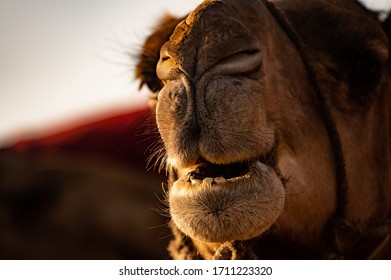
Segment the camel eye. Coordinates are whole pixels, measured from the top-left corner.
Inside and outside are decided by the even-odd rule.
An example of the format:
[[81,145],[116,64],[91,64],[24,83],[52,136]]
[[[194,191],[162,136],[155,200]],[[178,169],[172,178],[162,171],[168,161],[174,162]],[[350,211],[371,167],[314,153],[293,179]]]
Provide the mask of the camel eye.
[[222,59],[214,66],[216,70],[221,72],[227,75],[240,75],[250,73],[255,71],[259,69],[261,65],[261,61],[262,57],[261,52],[257,49],[252,49],[248,50],[237,52]]

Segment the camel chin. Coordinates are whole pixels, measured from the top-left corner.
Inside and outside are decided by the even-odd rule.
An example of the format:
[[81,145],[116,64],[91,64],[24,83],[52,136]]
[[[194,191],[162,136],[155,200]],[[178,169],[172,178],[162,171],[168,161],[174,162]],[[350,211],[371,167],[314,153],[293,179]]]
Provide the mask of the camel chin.
[[258,161],[248,164],[248,170],[237,176],[227,179],[221,176],[213,178],[202,175],[202,171],[195,169],[185,174],[175,181],[170,189],[169,198],[170,213],[173,221],[182,232],[191,237],[206,242],[224,242],[228,240],[246,240],[256,237],[272,226],[284,208],[285,195],[282,181],[278,177],[274,169]]

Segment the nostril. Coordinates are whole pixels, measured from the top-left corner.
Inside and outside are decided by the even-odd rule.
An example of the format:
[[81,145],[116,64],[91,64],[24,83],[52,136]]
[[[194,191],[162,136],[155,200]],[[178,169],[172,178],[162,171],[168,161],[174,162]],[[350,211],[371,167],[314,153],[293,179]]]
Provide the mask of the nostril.
[[165,51],[161,51],[159,62],[158,62],[156,70],[158,78],[164,83],[168,81],[176,79],[178,76],[178,67],[175,62],[175,61],[169,53],[169,52]]
[[165,55],[160,59],[164,62],[170,59],[171,57],[169,55]]

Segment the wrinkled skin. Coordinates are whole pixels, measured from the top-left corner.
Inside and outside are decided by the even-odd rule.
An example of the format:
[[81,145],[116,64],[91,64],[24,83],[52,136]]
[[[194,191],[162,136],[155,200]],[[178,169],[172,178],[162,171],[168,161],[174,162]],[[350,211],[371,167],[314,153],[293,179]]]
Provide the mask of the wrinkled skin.
[[[321,251],[325,249],[324,228],[336,209],[337,189],[333,148],[305,67],[297,49],[261,1],[228,0],[224,1],[205,1],[184,19],[166,18],[160,27],[147,40],[135,74],[155,92],[156,122],[166,153],[166,164],[170,177],[168,195],[169,208],[174,230],[181,237],[188,236],[197,253],[204,258],[212,258],[219,246],[227,241],[249,240],[265,236]],[[340,1],[336,4],[326,1],[280,1],[275,4],[283,11],[307,47],[308,54],[315,69],[329,108],[336,125],[345,159],[348,185],[347,198],[347,220],[359,228],[382,223],[389,217],[391,205],[391,178],[389,173],[391,158],[391,129],[390,120],[391,88],[388,62],[389,46],[387,35],[377,20],[354,1]],[[343,249],[347,255],[355,245],[349,244]],[[152,54],[144,55],[147,48]],[[173,254],[174,259],[184,257]],[[284,253],[280,257],[291,256]]]

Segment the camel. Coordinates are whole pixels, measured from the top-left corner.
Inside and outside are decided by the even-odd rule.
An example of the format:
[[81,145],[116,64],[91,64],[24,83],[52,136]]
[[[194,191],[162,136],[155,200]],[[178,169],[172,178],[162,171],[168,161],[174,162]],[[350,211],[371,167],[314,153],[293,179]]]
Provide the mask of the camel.
[[391,173],[391,127],[390,20],[382,24],[375,15],[353,0],[334,1],[324,0],[248,0],[206,0],[184,18],[165,16],[144,43],[136,69],[136,77],[151,89],[151,108],[160,137],[157,154],[168,175],[166,198],[174,238],[167,247],[173,259],[370,259],[391,258]]

